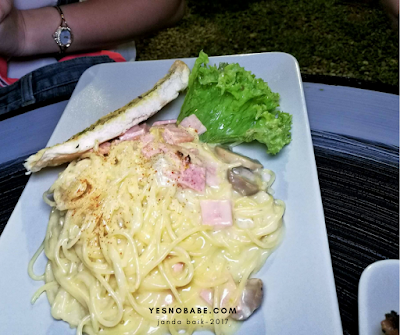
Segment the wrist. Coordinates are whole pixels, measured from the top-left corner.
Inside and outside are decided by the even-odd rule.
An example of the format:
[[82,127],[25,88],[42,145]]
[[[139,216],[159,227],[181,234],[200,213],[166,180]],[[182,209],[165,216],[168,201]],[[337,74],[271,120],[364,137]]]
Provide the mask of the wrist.
[[0,24],[0,55],[8,57],[21,56],[23,52],[23,48],[25,39],[24,32],[24,24],[22,16],[19,10],[18,10],[13,7],[11,7],[8,13],[1,19]]
[[52,7],[43,7],[45,8],[26,10],[20,11],[22,16],[23,28],[23,36],[24,34],[23,42],[21,46],[21,56],[27,56],[50,53],[58,53],[58,48],[52,36],[54,32],[60,24],[60,19],[56,10]]
[[12,14],[15,15],[16,28],[15,45],[15,49],[12,56],[17,56],[15,57],[24,56],[25,52],[25,46],[26,36],[25,23],[23,13],[23,11],[15,9],[12,9],[16,12]]

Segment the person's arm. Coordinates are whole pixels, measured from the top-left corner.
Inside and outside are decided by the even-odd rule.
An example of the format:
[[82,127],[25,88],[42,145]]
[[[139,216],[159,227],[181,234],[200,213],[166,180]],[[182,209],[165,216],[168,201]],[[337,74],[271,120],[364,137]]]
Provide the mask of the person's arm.
[[399,0],[383,0],[381,1],[382,3],[384,8],[387,13],[388,16],[391,21],[392,26],[398,34],[399,24]]
[[[146,33],[166,27],[175,23],[184,15],[184,0],[89,0],[84,2],[62,6],[65,18],[72,31],[74,40],[67,52],[73,52],[110,47],[133,39]],[[7,17],[2,19],[0,9],[0,54],[7,54],[11,56],[25,56],[39,54],[54,53],[60,51],[52,36],[62,20],[57,10],[51,6],[44,8],[20,11],[12,9]],[[10,0],[0,0],[0,8],[2,3],[10,2]]]

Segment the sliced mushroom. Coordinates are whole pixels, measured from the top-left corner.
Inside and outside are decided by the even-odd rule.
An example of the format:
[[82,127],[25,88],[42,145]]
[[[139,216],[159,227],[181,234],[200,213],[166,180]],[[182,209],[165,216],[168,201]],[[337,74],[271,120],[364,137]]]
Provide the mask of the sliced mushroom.
[[216,146],[215,149],[215,153],[226,163],[230,164],[235,163],[239,163],[243,166],[251,170],[254,170],[258,168],[263,168],[263,165],[257,161],[233,152],[230,150],[224,147],[220,146]]
[[227,174],[228,181],[232,184],[233,189],[239,193],[244,196],[250,196],[255,194],[260,191],[259,183],[258,180],[260,177],[247,168],[241,166],[236,168],[228,169]]
[[263,298],[263,283],[261,279],[256,278],[248,279],[236,308],[236,313],[231,314],[230,317],[236,320],[243,321],[250,317],[257,308],[261,305]]

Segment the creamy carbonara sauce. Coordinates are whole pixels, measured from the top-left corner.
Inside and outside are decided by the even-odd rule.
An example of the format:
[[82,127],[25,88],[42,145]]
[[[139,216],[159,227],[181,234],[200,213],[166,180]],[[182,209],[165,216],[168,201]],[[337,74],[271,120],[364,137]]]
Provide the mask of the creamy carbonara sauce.
[[[29,271],[33,279],[44,280],[45,284],[33,297],[34,302],[44,290],[51,306],[52,317],[66,321],[77,330],[77,334],[178,334],[185,330],[188,335],[198,329],[208,329],[217,334],[229,334],[234,332],[240,323],[229,317],[229,310],[236,307],[248,278],[259,270],[280,239],[284,204],[263,190],[252,196],[242,196],[233,189],[226,176],[229,165],[220,160],[209,145],[199,142],[198,138],[193,142],[172,146],[149,158],[142,155],[142,141],[114,142],[108,155],[92,152],[69,164],[45,195],[45,199],[52,207],[45,240],[31,261]],[[203,193],[183,186],[173,177],[174,169],[190,155],[190,164],[201,166],[212,172],[213,186],[207,185]],[[216,226],[204,223],[201,203],[205,200],[224,201],[231,205],[232,226]],[[32,272],[33,264],[43,248],[48,261],[44,275],[39,277]],[[198,314],[198,307],[204,312]]]

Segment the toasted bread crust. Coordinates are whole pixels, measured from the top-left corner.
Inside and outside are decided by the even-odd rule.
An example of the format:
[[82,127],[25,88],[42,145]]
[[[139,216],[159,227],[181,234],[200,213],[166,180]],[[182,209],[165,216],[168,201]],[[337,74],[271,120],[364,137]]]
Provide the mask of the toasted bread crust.
[[190,70],[184,62],[176,60],[170,68],[166,76],[159,80],[152,89],[139,96],[124,106],[104,116],[90,126],[70,138],[66,142],[49,147],[43,149],[28,158],[24,165],[29,173],[38,171],[47,166],[56,166],[73,160],[77,158],[83,153],[93,148],[98,143],[102,143],[112,139],[122,134],[128,129],[152,116],[168,103],[176,98],[180,92],[187,87]]

